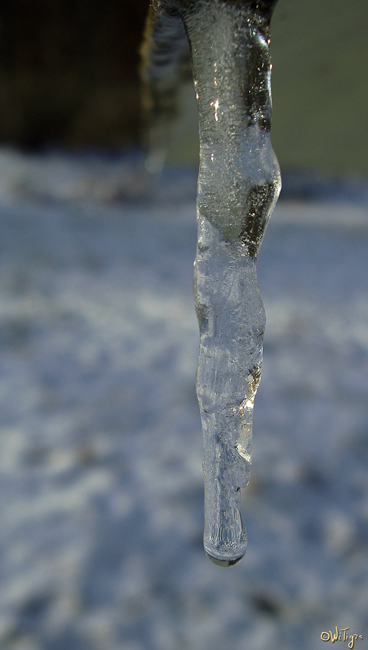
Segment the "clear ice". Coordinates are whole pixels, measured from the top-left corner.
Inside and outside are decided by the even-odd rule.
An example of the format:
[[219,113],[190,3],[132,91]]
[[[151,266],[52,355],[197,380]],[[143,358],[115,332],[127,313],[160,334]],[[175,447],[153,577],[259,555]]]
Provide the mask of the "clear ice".
[[144,53],[143,75],[146,107],[151,115],[151,160],[162,160],[167,142],[156,133],[165,130],[163,124],[174,111],[176,92],[185,55],[184,32],[189,40],[199,118],[200,140],[200,159],[197,198],[198,237],[194,273],[194,297],[200,332],[199,361],[197,375],[197,393],[202,422],[204,450],[205,514],[204,547],[211,560],[222,567],[236,564],[246,552],[247,538],[241,512],[240,489],[248,484],[251,470],[253,405],[261,374],[262,348],[265,325],[265,313],[257,282],[256,261],[265,230],[281,188],[279,167],[270,142],[271,102],[270,19],[276,0],[155,0],[150,11],[148,36]]

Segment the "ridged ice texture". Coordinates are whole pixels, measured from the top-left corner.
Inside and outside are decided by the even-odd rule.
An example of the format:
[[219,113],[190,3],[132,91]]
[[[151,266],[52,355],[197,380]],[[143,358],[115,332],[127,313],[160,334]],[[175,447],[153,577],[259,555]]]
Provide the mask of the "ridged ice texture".
[[200,350],[197,377],[197,394],[201,413],[204,445],[205,509],[205,522],[204,545],[211,558],[233,563],[244,555],[247,541],[240,510],[240,488],[248,485],[251,468],[253,407],[255,394],[260,380],[262,354],[262,343],[265,324],[265,314],[258,288],[255,261],[245,252],[245,247],[239,240],[229,241],[204,217],[200,215],[194,287],[196,309],[200,327]]
[[251,467],[253,407],[255,395],[260,381],[265,314],[258,286],[255,263],[268,221],[277,199],[281,185],[279,167],[270,142],[271,108],[269,37],[269,27],[274,1],[206,0],[154,0],[155,11],[181,16],[190,42],[200,128],[200,161],[197,202],[198,239],[194,278],[194,297],[200,329],[200,345],[197,378],[197,392],[202,421],[204,446],[205,512],[204,546],[209,557],[217,564],[224,566],[235,564],[245,554],[247,539],[241,513],[240,490],[249,482]]

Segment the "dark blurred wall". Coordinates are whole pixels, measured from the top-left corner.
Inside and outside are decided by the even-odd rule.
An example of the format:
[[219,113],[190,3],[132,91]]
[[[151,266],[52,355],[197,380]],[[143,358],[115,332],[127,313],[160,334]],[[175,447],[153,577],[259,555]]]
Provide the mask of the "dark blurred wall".
[[37,148],[47,144],[60,144],[73,147],[94,146],[120,147],[137,141],[139,126],[139,86],[137,74],[140,42],[149,0],[2,0],[0,4],[0,142],[16,144],[28,148]]

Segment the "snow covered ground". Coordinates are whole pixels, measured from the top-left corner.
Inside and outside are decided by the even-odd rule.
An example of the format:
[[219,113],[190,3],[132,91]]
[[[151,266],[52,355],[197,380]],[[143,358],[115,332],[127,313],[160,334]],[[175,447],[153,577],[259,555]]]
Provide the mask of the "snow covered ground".
[[196,237],[193,175],[166,175],[150,197],[132,159],[79,158],[58,154],[31,157],[4,150],[0,156],[0,478],[1,484],[0,647],[5,650],[258,650],[272,648],[312,650],[330,646],[321,640],[321,632],[350,627],[349,633],[361,635],[354,647],[368,647],[368,201],[364,192],[356,202],[339,200],[280,203],[273,216],[258,261],[259,280],[267,314],[263,375],[255,406],[253,474],[243,498],[248,535],[248,551],[240,564],[226,570],[212,565],[202,549],[203,516],[202,441],[194,384],[199,339],[190,289]]

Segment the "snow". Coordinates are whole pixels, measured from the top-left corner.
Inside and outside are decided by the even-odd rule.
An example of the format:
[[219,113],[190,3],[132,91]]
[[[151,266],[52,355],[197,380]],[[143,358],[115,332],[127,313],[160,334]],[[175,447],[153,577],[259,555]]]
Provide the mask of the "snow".
[[3,149],[0,156],[0,435],[1,494],[0,647],[9,650],[209,650],[278,647],[288,650],[319,648],[322,632],[350,626],[350,633],[368,635],[368,500],[367,443],[368,413],[368,202],[322,201],[278,203],[259,255],[258,276],[267,315],[262,381],[255,401],[253,473],[244,495],[244,513],[248,535],[248,551],[239,565],[227,570],[212,565],[202,547],[203,517],[202,440],[194,386],[198,349],[198,333],[191,290],[196,234],[193,174],[168,172],[149,198],[135,156],[112,159],[56,153],[30,156]]

